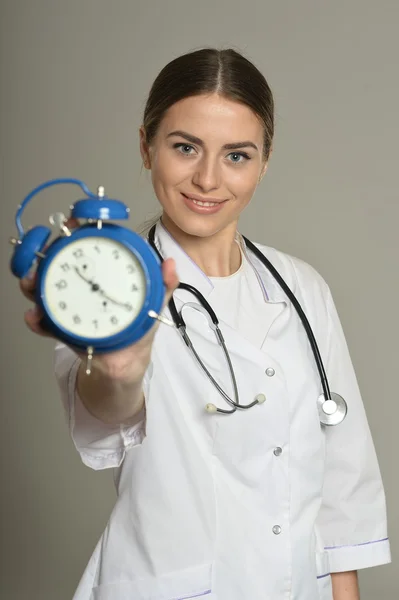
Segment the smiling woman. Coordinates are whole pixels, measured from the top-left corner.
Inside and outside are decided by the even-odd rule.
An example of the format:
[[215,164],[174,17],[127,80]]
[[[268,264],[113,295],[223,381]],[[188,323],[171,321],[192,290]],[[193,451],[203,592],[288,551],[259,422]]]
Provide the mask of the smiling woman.
[[[206,260],[210,275],[221,276],[229,274],[239,267],[240,258],[236,244],[219,243],[222,239],[233,240],[239,216],[250,201],[256,188],[266,171],[271,151],[274,129],[274,103],[271,91],[264,77],[249,60],[232,50],[216,51],[210,49],[196,52],[180,57],[165,67],[156,78],[149,95],[140,132],[141,148],[144,166],[151,170],[154,189],[163,210],[162,222],[178,242],[193,236],[207,239],[214,247],[212,264]],[[199,254],[201,244],[188,252],[201,268],[205,267],[204,258]],[[231,246],[227,254],[221,249]]]
[[[69,347],[57,345],[55,370],[73,441],[84,463],[92,469],[117,468],[118,496],[112,515],[77,589],[74,600],[163,600],[198,598],[218,600],[286,600],[333,600],[359,600],[356,570],[390,562],[384,490],[371,434],[341,324],[327,282],[308,264],[271,247],[251,243],[238,232],[238,221],[267,169],[273,141],[273,97],[265,78],[253,64],[233,50],[204,49],[176,58],[163,69],[151,88],[139,134],[143,165],[151,171],[153,187],[163,212],[152,231],[150,241],[163,259],[162,269],[166,292],[163,306],[168,318],[183,314],[188,333],[182,340],[175,328],[157,324],[145,337],[124,350],[93,357],[92,376],[86,377],[85,364]],[[325,391],[327,380],[315,355],[325,366],[331,388],[346,399],[348,410],[339,420],[329,419],[337,407]],[[126,309],[106,286],[94,289],[97,302],[105,299],[126,318]],[[206,302],[219,317],[219,329],[201,311]],[[80,277],[82,287],[96,285],[84,252],[88,272]],[[115,269],[111,278],[115,288],[126,286],[125,276]],[[30,327],[39,334],[40,315],[26,317]],[[317,340],[316,348],[301,315],[302,306]],[[319,408],[323,396],[329,417],[321,419]],[[221,410],[221,396],[232,405],[235,409]],[[32,293],[32,281],[21,284],[27,296]],[[286,287],[277,284],[272,269],[280,273]],[[204,304],[192,302],[202,294]],[[190,349],[203,361],[193,360]]]
[[[179,235],[175,226],[187,235],[217,239],[220,235],[234,237],[239,215],[249,202],[268,164],[264,156],[264,129],[261,122],[249,107],[238,102],[214,93],[182,99],[169,108],[150,144],[146,140],[144,126],[141,131],[142,140],[141,145],[145,165],[151,169],[155,191],[163,209],[163,222],[173,235]],[[203,214],[213,218],[203,219]]]

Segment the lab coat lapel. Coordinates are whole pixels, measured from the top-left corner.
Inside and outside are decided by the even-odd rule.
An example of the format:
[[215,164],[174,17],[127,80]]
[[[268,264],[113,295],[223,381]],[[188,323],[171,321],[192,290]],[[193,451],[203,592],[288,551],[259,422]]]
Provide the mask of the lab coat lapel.
[[[238,295],[237,299],[230,299],[226,293],[224,280],[210,292],[208,299],[213,309],[220,318],[221,325],[224,329],[229,326],[249,342],[253,344],[256,348],[261,349],[272,325],[284,308],[284,302],[268,302],[262,293],[262,288],[257,277],[257,273],[252,268],[248,260],[244,257],[244,263],[238,287],[235,288]],[[230,310],[229,303],[233,300],[234,311]]]

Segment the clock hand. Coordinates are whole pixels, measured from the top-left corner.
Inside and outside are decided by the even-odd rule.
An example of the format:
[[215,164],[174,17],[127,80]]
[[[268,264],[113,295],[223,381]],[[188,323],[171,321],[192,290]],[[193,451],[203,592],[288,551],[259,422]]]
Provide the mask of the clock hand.
[[105,291],[100,288],[98,290],[101,296],[102,296],[111,302],[115,304],[123,307],[127,309],[127,310],[131,310],[132,306],[128,303],[118,301],[106,294]]
[[98,291],[101,296],[102,296],[111,302],[115,304],[123,307],[127,309],[127,310],[131,310],[131,304],[123,302],[118,301],[106,294],[104,290],[100,288],[99,284],[96,283],[92,280],[85,277],[75,265],[74,268],[76,272],[87,284],[91,285],[92,291]]
[[87,283],[90,285],[91,285],[92,291],[98,291],[100,290],[100,286],[98,284],[94,283],[94,281],[85,277],[80,271],[77,266],[73,266],[74,269],[79,276],[80,277]]

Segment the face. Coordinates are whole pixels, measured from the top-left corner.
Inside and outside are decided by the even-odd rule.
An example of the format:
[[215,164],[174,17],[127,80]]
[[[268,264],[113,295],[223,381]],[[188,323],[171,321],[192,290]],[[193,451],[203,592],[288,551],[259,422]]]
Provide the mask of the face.
[[264,132],[261,122],[250,108],[240,103],[213,94],[189,97],[174,104],[167,112],[150,147],[145,143],[145,130],[141,129],[141,152],[145,166],[151,169],[153,186],[157,197],[163,208],[163,222],[173,232],[180,231],[193,236],[205,237],[214,235],[229,228],[235,231],[239,215],[248,204],[267,166],[263,156],[263,140]]

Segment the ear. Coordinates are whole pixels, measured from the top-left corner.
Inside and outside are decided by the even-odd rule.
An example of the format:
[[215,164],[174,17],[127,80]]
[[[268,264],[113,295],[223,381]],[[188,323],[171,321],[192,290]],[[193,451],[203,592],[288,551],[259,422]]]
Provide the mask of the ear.
[[259,176],[258,184],[260,183],[266,173],[266,172],[268,168],[268,159],[264,164],[262,168],[261,172]]
[[262,169],[260,174],[258,183],[260,183],[266,173],[267,170],[269,165],[269,162],[273,152],[273,146],[271,146],[268,157],[267,158],[264,162]]
[[140,144],[140,151],[143,162],[144,167],[147,169],[151,169],[151,164],[150,153],[148,145],[146,139],[146,134],[144,126],[141,126],[139,130]]

